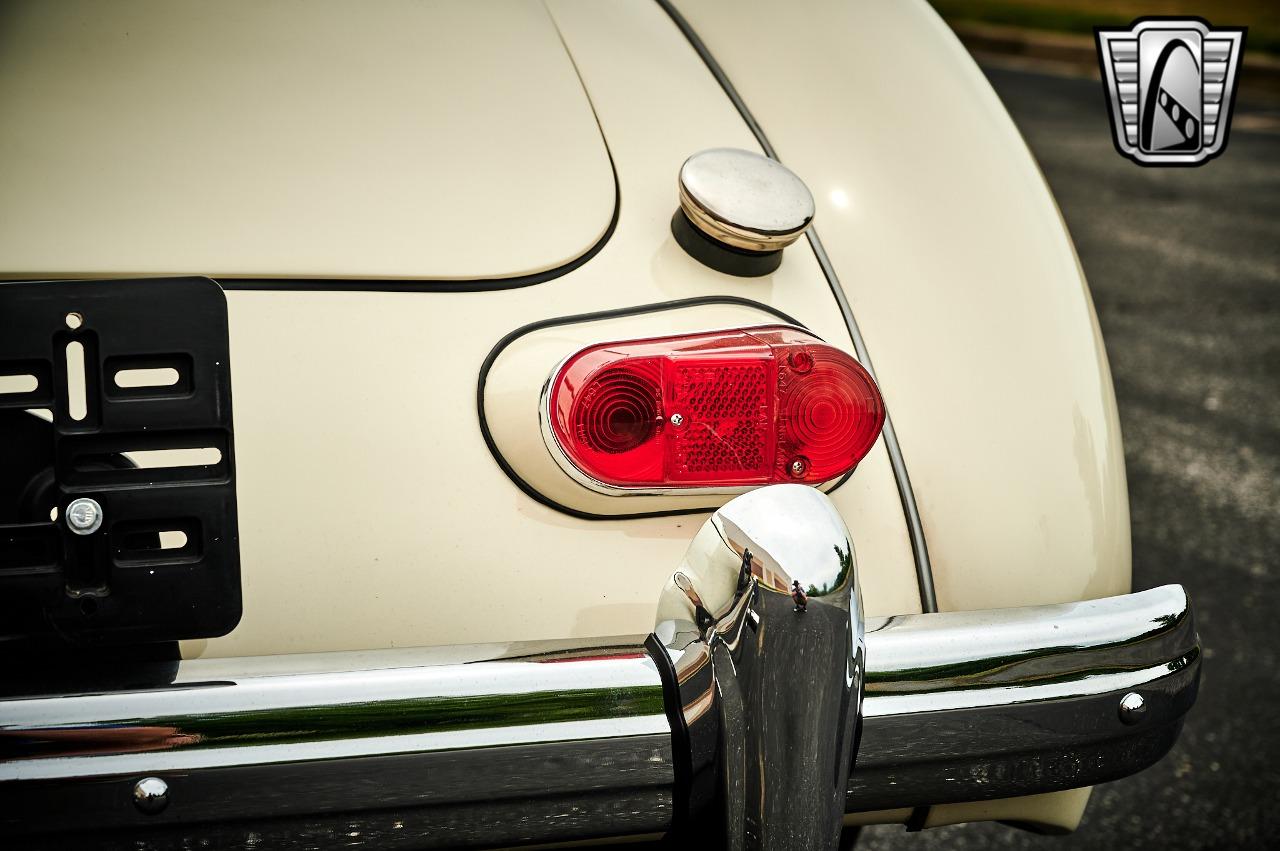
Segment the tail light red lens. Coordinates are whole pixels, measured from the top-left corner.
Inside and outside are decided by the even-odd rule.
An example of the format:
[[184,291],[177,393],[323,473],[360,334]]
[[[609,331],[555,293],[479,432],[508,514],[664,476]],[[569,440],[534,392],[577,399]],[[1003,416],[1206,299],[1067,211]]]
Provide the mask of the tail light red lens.
[[782,482],[823,483],[852,470],[872,447],[886,418],[882,398],[870,375],[854,358],[799,329],[784,325],[599,344],[574,353],[554,372],[544,399],[544,431],[550,449],[565,469],[590,483],[614,488],[728,488]]

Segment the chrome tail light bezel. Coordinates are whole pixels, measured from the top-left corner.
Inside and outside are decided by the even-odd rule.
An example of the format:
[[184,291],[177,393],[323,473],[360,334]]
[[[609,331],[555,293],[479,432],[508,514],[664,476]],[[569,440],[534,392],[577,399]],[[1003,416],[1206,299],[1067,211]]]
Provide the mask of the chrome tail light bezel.
[[543,383],[539,393],[538,406],[539,428],[546,448],[557,466],[576,483],[594,492],[608,496],[739,495],[763,486],[783,483],[774,481],[716,485],[662,485],[648,484],[626,485],[603,481],[580,467],[563,444],[552,423],[552,401],[554,390],[567,365],[585,352],[607,345],[623,345],[663,339],[667,336],[692,338],[717,334],[747,333],[766,330],[779,330],[801,334],[811,338],[816,345],[826,347],[847,357],[856,365],[877,396],[880,406],[880,420],[867,449],[850,468],[820,481],[798,482],[826,492],[846,480],[880,440],[887,413],[879,386],[871,372],[852,355],[828,343],[808,329],[792,323],[775,322],[725,328],[714,328],[692,333],[647,337],[628,340],[597,342],[578,347],[557,362]]

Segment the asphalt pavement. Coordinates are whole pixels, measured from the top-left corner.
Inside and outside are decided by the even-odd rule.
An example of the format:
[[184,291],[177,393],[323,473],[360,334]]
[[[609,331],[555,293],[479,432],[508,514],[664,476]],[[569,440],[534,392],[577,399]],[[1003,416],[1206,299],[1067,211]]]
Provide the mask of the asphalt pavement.
[[1259,105],[1241,104],[1225,154],[1200,168],[1142,168],[1119,156],[1112,145],[1100,82],[989,68],[988,75],[1040,163],[1069,226],[1092,290],[1114,376],[1125,446],[1132,514],[1135,591],[1177,581],[1190,589],[1205,650],[1200,696],[1172,753],[1142,774],[1096,788],[1080,831],[1065,837],[1040,836],[996,824],[958,826],[908,834],[900,827],[868,827],[857,846],[864,851],[946,849],[1225,848],[1275,847],[1280,840],[1280,693],[1277,659],[1280,631],[1277,555],[1280,551],[1280,139],[1273,116]]

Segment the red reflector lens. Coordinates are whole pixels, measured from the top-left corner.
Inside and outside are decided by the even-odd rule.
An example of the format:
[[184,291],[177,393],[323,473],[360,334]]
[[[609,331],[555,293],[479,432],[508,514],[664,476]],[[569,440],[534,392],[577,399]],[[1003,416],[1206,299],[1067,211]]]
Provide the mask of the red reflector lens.
[[596,345],[573,354],[552,377],[543,418],[550,427],[548,445],[566,470],[612,488],[683,488],[748,486],[780,482],[822,483],[847,473],[865,456],[877,438],[884,421],[883,401],[870,375],[852,357],[801,330],[784,325]]
[[596,375],[586,387],[587,398],[574,409],[574,433],[580,442],[597,452],[620,453],[635,449],[651,439],[657,427],[660,405],[660,394],[657,377],[622,368],[606,368]]

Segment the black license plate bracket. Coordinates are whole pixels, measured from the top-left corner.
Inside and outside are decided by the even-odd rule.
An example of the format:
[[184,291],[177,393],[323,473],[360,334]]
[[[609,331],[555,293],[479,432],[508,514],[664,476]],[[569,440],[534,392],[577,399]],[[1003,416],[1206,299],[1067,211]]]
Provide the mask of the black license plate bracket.
[[[156,278],[134,280],[27,282],[0,283],[0,641],[58,636],[76,643],[116,645],[211,637],[228,633],[241,618],[241,593],[226,294],[207,278]],[[93,500],[102,524],[86,532],[95,512],[77,500]]]

